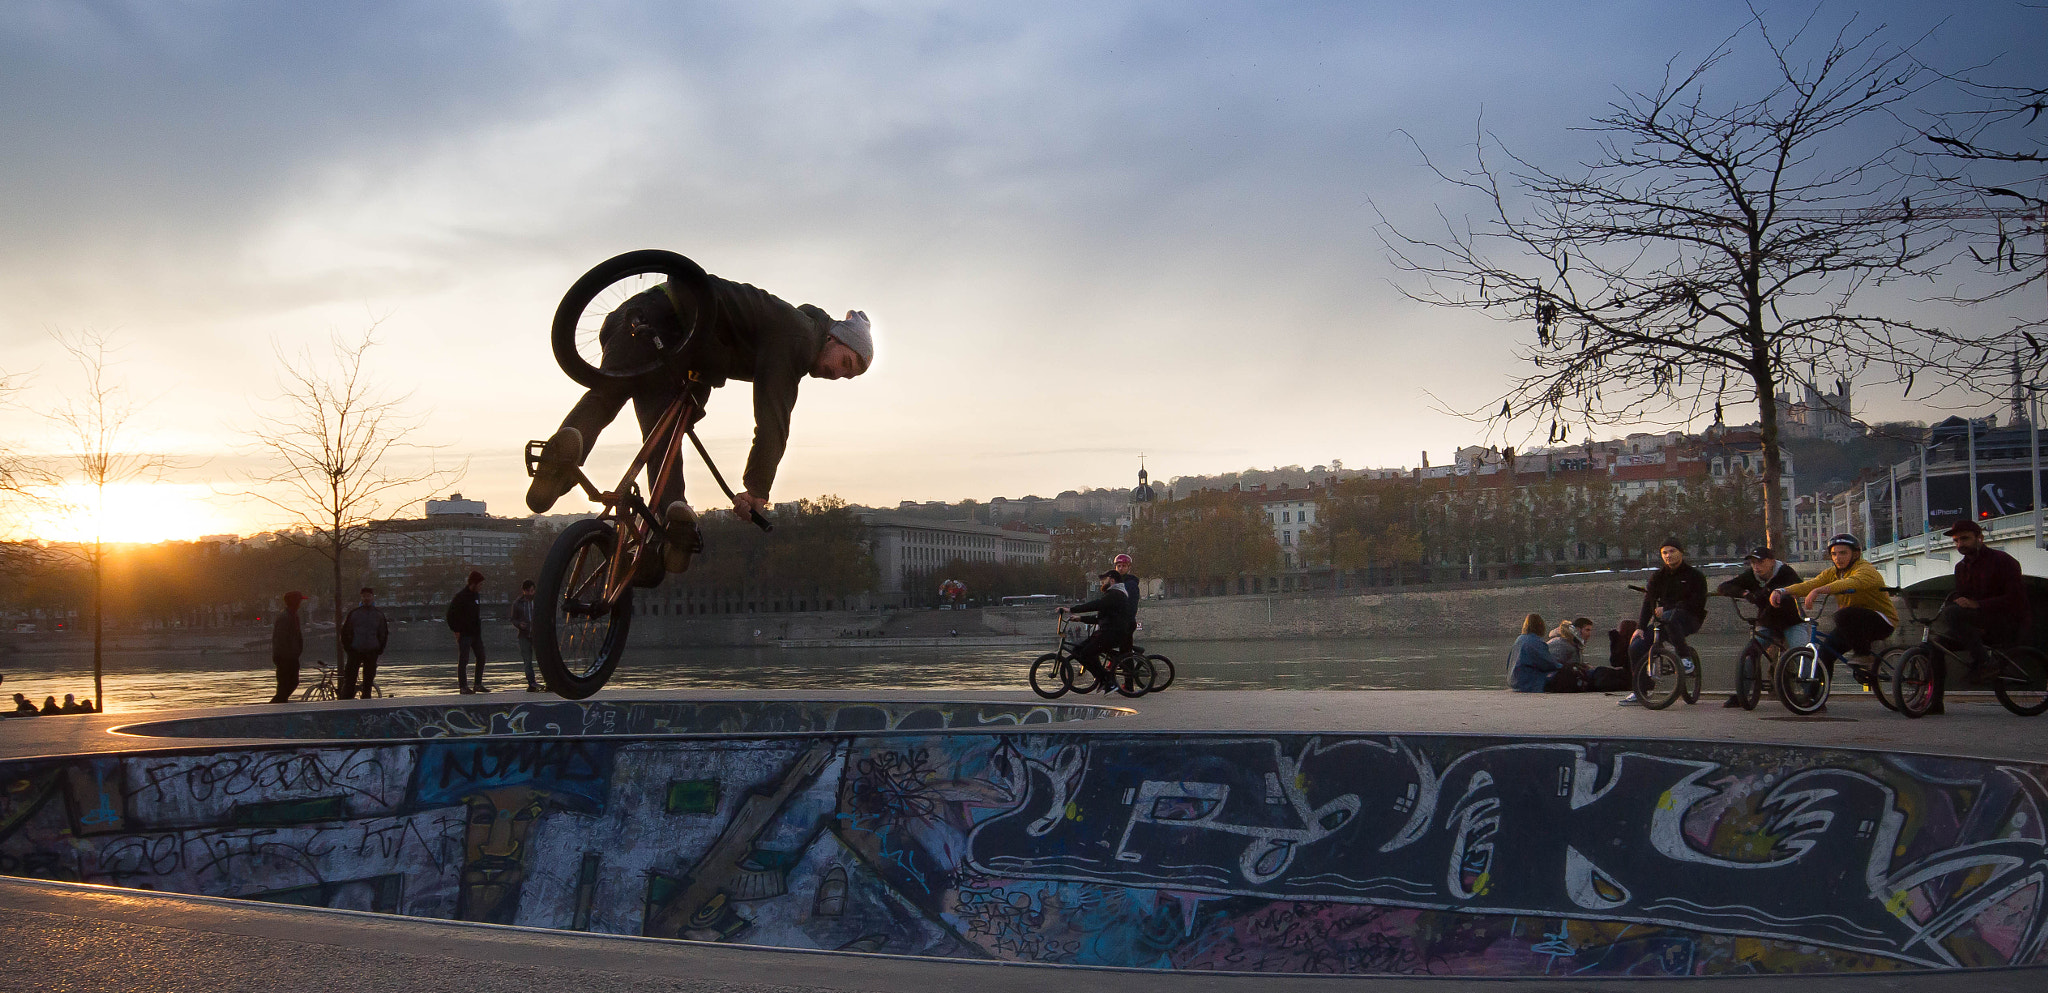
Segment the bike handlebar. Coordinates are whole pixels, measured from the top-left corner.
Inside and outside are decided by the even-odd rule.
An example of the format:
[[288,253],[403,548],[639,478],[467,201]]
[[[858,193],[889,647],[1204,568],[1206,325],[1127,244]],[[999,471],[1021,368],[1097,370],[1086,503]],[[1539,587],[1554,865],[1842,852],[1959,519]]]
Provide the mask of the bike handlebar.
[[774,528],[773,524],[768,520],[757,510],[752,510],[750,513],[751,521],[764,532],[772,532]]

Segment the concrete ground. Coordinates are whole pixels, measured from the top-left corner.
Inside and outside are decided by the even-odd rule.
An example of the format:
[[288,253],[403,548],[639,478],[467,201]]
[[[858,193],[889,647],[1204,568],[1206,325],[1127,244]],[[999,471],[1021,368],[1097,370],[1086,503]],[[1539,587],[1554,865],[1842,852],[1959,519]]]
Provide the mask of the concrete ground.
[[[487,926],[0,878],[0,991],[227,990],[587,990],[788,991],[805,990],[1036,993],[1047,988],[1135,992],[1275,989],[1498,989],[1499,980],[1212,976],[902,959],[884,956],[805,953]],[[1858,694],[1838,698],[1823,717],[1794,718],[1769,700],[1754,713],[1719,707],[1719,698],[1655,713],[1618,705],[1611,695],[1533,696],[1494,692],[1175,692],[1134,700],[1097,696],[1088,700],[1132,708],[1131,717],[1085,725],[1090,730],[1476,733],[1511,736],[1660,737],[1781,743],[2036,760],[2048,755],[2048,719],[2015,718],[1987,696],[1951,696],[1947,715],[1910,722]],[[2048,984],[2048,969],[1969,973],[1676,980],[1514,980],[1521,984],[1554,989],[1667,989],[1671,983],[1735,983],[1760,993],[1797,990],[2036,991]],[[144,739],[109,732],[119,725],[205,712],[58,716],[0,721],[0,754],[11,757],[207,746],[207,739]],[[1030,700],[1028,693],[862,694],[859,698]],[[692,693],[691,697],[818,698],[824,694]],[[478,702],[475,697],[407,698],[405,704]],[[676,694],[621,694],[606,698],[673,698]]]

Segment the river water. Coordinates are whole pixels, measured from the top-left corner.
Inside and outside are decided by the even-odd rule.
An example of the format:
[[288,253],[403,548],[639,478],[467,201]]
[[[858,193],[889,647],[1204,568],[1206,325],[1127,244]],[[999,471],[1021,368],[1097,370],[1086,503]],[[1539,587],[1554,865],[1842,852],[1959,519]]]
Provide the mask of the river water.
[[[609,687],[637,690],[712,688],[814,690],[822,694],[875,689],[952,690],[964,693],[1026,689],[1029,662],[1051,646],[1019,647],[787,648],[769,647],[629,650]],[[1504,687],[1508,638],[1379,638],[1359,639],[1154,642],[1147,649],[1175,660],[1178,688],[1244,690],[1492,689]],[[113,713],[262,702],[274,692],[274,677],[266,651],[180,653],[114,652],[106,656],[106,709]],[[20,691],[39,704],[45,696],[92,695],[90,654],[36,653],[15,656],[4,671],[0,700]],[[414,697],[455,692],[454,663],[449,652],[396,651],[381,660],[377,680],[387,696]],[[1706,691],[1726,692],[1732,685],[1732,661],[1742,639],[1735,635],[1695,637],[1706,663]],[[486,683],[492,691],[523,689],[524,676],[516,657],[487,664]],[[309,661],[302,679],[311,683],[318,671]],[[1596,634],[1601,658],[1605,657],[1605,636]]]

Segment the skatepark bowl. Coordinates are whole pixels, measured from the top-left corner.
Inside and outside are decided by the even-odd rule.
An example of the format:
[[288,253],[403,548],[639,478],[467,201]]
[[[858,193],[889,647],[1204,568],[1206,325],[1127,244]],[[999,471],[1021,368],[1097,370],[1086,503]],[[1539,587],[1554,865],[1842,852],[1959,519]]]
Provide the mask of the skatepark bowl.
[[1250,734],[1119,730],[1120,708],[1032,703],[549,701],[275,710],[128,725],[122,752],[0,760],[0,871],[10,875],[423,917],[745,945],[1010,962],[1218,972],[1479,976],[1676,976],[1948,970],[2040,964],[2048,905],[2047,768],[2037,764],[1834,748],[1678,740],[1417,734]]

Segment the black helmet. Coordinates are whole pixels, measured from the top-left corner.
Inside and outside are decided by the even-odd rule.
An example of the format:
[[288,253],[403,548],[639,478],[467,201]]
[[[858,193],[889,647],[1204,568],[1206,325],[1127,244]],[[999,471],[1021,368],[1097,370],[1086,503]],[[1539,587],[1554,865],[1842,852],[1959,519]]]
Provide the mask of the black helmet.
[[1838,545],[1844,545],[1859,553],[1862,549],[1860,542],[1853,535],[1846,533],[1841,533],[1830,538],[1827,544],[1829,550]]

